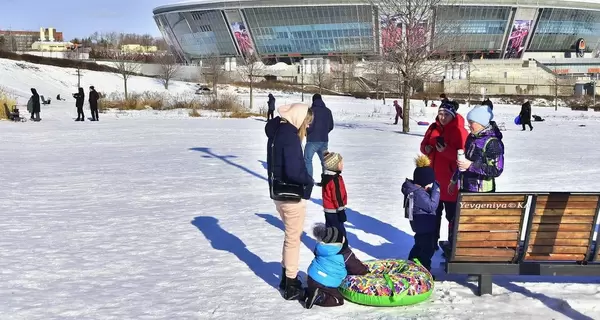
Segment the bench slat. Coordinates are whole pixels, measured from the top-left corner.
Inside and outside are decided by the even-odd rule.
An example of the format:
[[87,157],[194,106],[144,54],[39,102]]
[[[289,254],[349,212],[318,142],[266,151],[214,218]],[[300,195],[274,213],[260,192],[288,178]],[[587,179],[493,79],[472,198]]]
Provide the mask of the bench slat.
[[514,240],[518,240],[518,231],[512,232],[459,232],[457,235],[457,242],[464,241],[501,241]]
[[515,249],[505,248],[456,248],[455,256],[472,256],[495,257],[499,257],[511,259],[515,256]]
[[476,223],[493,223],[500,224],[504,223],[513,224],[518,224],[521,220],[521,216],[504,216],[498,215],[492,216],[494,215],[488,216],[462,216],[462,211],[459,218],[459,223],[471,224]]
[[542,224],[580,224],[585,223],[590,224],[590,230],[595,216],[534,216],[532,222]]
[[557,194],[550,196],[545,195],[541,195],[537,196],[537,201],[540,202],[540,201],[544,202],[548,201],[553,202],[559,201],[562,202],[566,201],[573,202],[583,201],[584,202],[598,202],[600,196],[594,195],[574,195],[576,194],[566,195],[568,194],[562,195]]
[[506,241],[498,240],[494,240],[492,241],[458,241],[455,247],[468,248],[488,248],[503,247],[516,248],[518,245],[518,240],[504,240]]
[[491,215],[513,216],[521,216],[523,212],[522,209],[482,209],[466,208],[462,208],[460,212],[460,216],[483,216],[488,215],[493,216]]
[[510,262],[512,261],[512,257],[508,257],[486,256],[466,256],[456,255],[453,260],[455,262]]
[[545,246],[539,245],[530,245],[527,249],[527,253],[534,254],[586,254],[588,250],[588,245],[582,246],[555,246],[551,245]]
[[483,193],[476,195],[463,195],[461,199],[464,202],[512,202],[527,201],[527,195],[488,195]]
[[589,232],[591,225],[589,224],[532,224],[531,231],[535,232],[540,231],[562,231],[560,232],[569,231],[585,231]]
[[588,246],[589,244],[589,239],[547,239],[539,238],[532,241],[530,241],[530,245],[543,246]]
[[494,231],[501,232],[501,231],[510,232],[510,231],[517,232],[521,226],[518,224],[498,224],[494,223],[488,224],[464,224],[462,223],[458,225],[458,231]]
[[567,209],[565,208],[572,209],[595,209],[599,202],[587,201],[570,201],[566,202],[552,201],[536,201],[536,212],[538,208],[539,209]]
[[590,233],[588,232],[562,232],[531,232],[530,238],[530,242],[533,243],[537,239],[589,239]]
[[565,215],[570,216],[568,215],[583,216],[594,216],[596,212],[596,208],[579,208],[557,209],[550,209],[536,208],[535,215],[546,216],[560,216]]
[[585,254],[546,254],[548,255],[540,254],[536,254],[534,255],[528,255],[526,258],[527,261],[536,261],[534,260],[543,261],[583,261],[585,258]]

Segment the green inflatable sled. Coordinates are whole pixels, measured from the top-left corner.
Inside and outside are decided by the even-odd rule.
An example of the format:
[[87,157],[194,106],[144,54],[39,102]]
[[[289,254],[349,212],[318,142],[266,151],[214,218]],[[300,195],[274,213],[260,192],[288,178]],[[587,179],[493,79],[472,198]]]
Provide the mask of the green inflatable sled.
[[425,301],[430,297],[434,290],[434,282],[433,278],[426,268],[421,265],[419,261],[415,262],[405,260],[388,259],[390,260],[369,260],[364,262],[369,270],[369,274],[363,276],[351,275],[346,277],[338,289],[347,300],[361,305],[391,307],[412,305]]

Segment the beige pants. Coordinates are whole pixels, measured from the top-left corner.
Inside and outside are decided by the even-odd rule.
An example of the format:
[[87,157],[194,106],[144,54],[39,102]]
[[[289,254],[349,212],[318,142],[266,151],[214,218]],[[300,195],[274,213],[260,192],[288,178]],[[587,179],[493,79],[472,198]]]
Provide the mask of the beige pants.
[[275,201],[276,209],[280,215],[285,227],[285,235],[282,256],[282,266],[286,268],[286,277],[293,279],[296,278],[298,271],[301,240],[306,212],[306,200],[303,199],[297,203],[291,202]]

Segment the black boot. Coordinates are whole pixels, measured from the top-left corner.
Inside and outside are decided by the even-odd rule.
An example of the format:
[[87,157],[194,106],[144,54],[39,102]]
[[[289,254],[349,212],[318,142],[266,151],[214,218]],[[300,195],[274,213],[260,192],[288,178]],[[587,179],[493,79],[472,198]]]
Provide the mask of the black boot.
[[318,287],[313,290],[307,290],[307,291],[305,295],[306,296],[304,300],[306,309],[310,309],[317,303],[321,300],[322,300],[322,295]]
[[282,267],[282,270],[280,278],[281,279],[279,285],[279,289],[281,290],[285,290],[285,288],[286,280],[285,282],[286,276],[286,268],[284,267]]
[[288,278],[286,276],[286,281],[284,290],[283,295],[284,299],[289,300],[303,300],[304,298],[304,289],[302,288],[302,284],[298,277],[294,279]]

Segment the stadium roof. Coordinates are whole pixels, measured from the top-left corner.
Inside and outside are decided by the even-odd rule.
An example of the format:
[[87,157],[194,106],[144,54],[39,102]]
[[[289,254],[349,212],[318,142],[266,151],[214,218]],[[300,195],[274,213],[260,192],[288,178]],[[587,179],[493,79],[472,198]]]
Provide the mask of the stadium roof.
[[[295,6],[326,5],[346,5],[369,4],[370,0],[270,0],[191,0],[160,6],[153,9],[154,14],[183,11],[235,8],[269,6],[282,6],[280,5]],[[475,6],[502,6],[539,7],[550,7],[574,9],[600,10],[600,0],[488,0],[483,3],[479,0],[447,0],[448,4]]]

